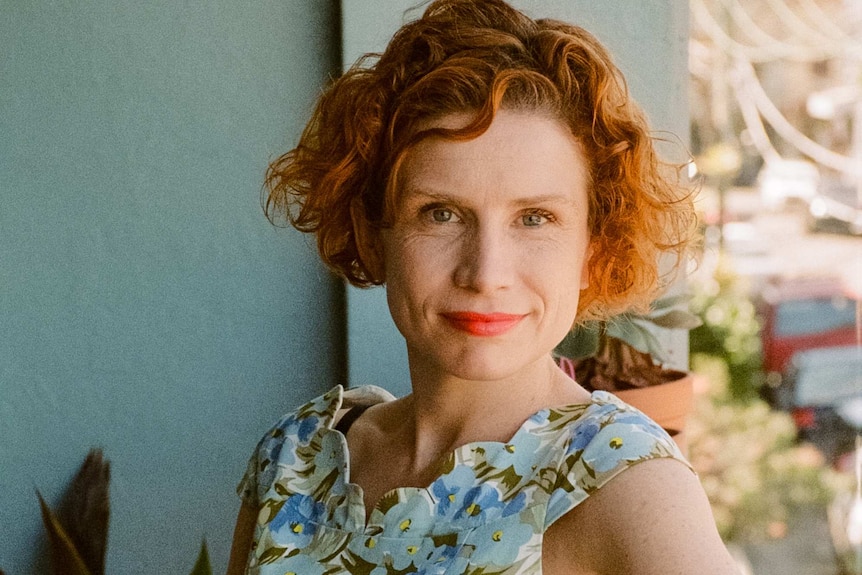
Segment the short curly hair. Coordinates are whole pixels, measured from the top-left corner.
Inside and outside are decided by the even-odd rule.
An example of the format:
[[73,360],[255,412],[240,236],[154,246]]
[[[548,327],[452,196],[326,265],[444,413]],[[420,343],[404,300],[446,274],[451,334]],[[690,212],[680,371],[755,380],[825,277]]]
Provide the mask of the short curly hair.
[[[406,153],[424,138],[472,139],[485,132],[499,109],[532,112],[556,118],[566,125],[581,145],[590,173],[588,226],[593,248],[588,266],[589,286],[581,292],[576,320],[603,319],[629,309],[645,309],[662,286],[659,261],[662,252],[675,253],[675,268],[693,237],[696,222],[690,191],[680,184],[676,171],[659,161],[643,112],[629,97],[625,81],[607,51],[593,35],[577,26],[550,19],[534,20],[500,0],[437,0],[428,6],[421,18],[401,27],[382,54],[367,54],[325,90],[296,147],[270,164],[265,181],[265,211],[272,222],[281,215],[300,231],[315,233],[321,258],[331,269],[358,287],[381,284],[360,256],[357,235],[350,210],[357,210],[369,230],[389,226],[396,204],[396,175]],[[473,121],[459,129],[427,128],[430,120],[468,111]]]

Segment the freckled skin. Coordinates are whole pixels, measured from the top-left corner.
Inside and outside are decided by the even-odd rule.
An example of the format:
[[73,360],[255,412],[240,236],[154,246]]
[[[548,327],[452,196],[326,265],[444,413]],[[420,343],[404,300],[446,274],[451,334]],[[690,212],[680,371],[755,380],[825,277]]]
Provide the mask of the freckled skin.
[[[530,372],[534,363],[545,357],[570,329],[575,316],[588,253],[587,212],[588,177],[580,147],[564,125],[555,120],[533,114],[500,111],[485,134],[464,143],[429,138],[409,153],[399,178],[402,183],[395,223],[382,237],[388,299],[394,321],[406,340],[412,368],[449,374],[463,380],[490,381]],[[444,314],[455,311],[495,312],[525,316],[510,331],[492,338],[476,337],[454,327]],[[456,116],[442,120],[443,125],[456,125],[465,118]]]

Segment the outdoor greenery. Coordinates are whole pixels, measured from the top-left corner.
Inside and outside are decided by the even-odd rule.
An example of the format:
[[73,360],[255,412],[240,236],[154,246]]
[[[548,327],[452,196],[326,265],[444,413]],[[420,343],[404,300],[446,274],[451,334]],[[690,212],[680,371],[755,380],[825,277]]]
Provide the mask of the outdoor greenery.
[[728,378],[727,390],[731,398],[744,403],[756,400],[764,380],[759,332],[760,324],[755,307],[749,297],[749,287],[743,279],[736,276],[725,266],[720,264],[709,278],[696,282],[690,309],[702,319],[702,324],[690,331],[690,352],[693,357],[704,355],[721,359],[726,366]]
[[814,446],[797,443],[795,426],[789,414],[774,410],[759,397],[758,390],[763,378],[760,357],[757,317],[740,281],[726,271],[719,271],[712,280],[696,285],[692,308],[703,318],[703,325],[691,331],[692,369],[699,376],[695,396],[695,409],[688,423],[689,458],[698,474],[710,500],[720,533],[726,541],[745,543],[784,535],[788,520],[799,507],[812,505],[825,506],[840,492],[851,489],[852,481],[831,469]]
[[697,472],[706,491],[720,532],[725,541],[748,542],[784,535],[788,520],[796,509],[809,505],[826,506],[838,492],[850,488],[852,482],[825,465],[822,455],[811,445],[797,443],[795,428],[789,414],[774,411],[762,400],[755,398],[743,402],[729,394],[728,371],[721,358],[702,356],[694,357],[694,369],[700,376],[698,384],[702,386],[695,395],[695,410],[688,424],[689,459]]

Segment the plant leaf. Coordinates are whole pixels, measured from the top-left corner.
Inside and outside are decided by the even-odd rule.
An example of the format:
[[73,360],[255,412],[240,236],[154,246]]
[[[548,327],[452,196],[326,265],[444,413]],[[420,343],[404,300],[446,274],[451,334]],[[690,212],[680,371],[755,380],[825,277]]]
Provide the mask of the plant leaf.
[[599,348],[600,327],[598,323],[591,323],[576,327],[570,331],[555,349],[555,354],[573,359],[578,359],[594,355]]
[[608,326],[607,336],[615,339],[619,339],[637,350],[644,353],[649,353],[647,337],[648,332],[643,329],[633,329],[629,328],[624,331],[617,329],[612,329],[612,326]]
[[662,297],[652,302],[651,307],[652,312],[658,312],[662,310],[673,308],[686,303],[691,299],[691,294],[687,293],[683,293],[675,295]]
[[687,311],[679,309],[672,309],[664,313],[656,315],[650,317],[652,323],[660,327],[666,328],[689,329],[694,329],[702,324],[701,318]]
[[665,351],[661,343],[655,334],[650,331],[646,331],[645,336],[647,353],[656,361],[660,364],[667,362],[667,356],[665,355]]
[[648,334],[650,333],[649,322],[650,320],[634,316],[627,316],[623,317],[616,317],[609,321],[606,330],[606,335],[623,341],[642,352],[651,352],[646,347]]
[[647,353],[660,363],[664,362],[666,358],[661,343],[656,336],[648,327],[649,320],[638,318],[631,318],[623,324],[612,323],[608,326],[607,335],[614,338],[619,339],[638,351],[643,353]]
[[190,575],[212,575],[212,571],[207,548],[206,541],[205,538],[202,542],[200,551],[195,565]]
[[64,496],[57,510],[57,516],[87,567],[93,575],[104,575],[110,511],[109,497],[110,463],[104,458],[101,449],[91,449]]
[[93,575],[87,568],[78,551],[54,513],[48,506],[37,489],[37,496],[39,500],[44,525],[49,536],[52,558],[52,563],[54,575]]

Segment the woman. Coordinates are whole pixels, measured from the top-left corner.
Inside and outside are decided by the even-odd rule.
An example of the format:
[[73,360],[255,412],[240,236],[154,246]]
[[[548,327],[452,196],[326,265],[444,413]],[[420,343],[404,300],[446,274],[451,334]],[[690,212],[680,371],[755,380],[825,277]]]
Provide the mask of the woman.
[[693,221],[691,203],[684,191],[662,176],[641,113],[627,97],[622,80],[603,47],[583,29],[554,21],[533,21],[499,0],[438,0],[416,22],[404,26],[373,66],[356,66],[327,88],[298,146],[273,164],[268,175],[268,213],[285,213],[298,229],[315,233],[323,260],[356,286],[386,285],[389,308],[407,344],[412,393],[397,400],[378,388],[335,389],[285,416],[259,443],[239,490],[243,500],[228,573],[353,573],[614,573],[732,573],[733,565],[716,532],[706,498],[681,453],[659,427],[609,394],[586,391],[558,369],[550,353],[575,322],[647,305],[660,285],[656,264],[661,251],[684,252]]

